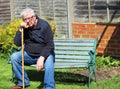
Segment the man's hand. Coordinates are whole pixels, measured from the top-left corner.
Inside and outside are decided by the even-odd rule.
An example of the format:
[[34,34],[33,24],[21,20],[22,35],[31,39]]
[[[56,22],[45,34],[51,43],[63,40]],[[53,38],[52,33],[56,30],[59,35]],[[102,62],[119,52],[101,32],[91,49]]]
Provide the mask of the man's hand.
[[27,28],[30,27],[26,24],[28,23],[22,22],[20,25],[21,28]]
[[37,62],[36,67],[37,72],[38,71],[42,70],[44,66],[44,62],[45,58],[42,56],[40,56]]

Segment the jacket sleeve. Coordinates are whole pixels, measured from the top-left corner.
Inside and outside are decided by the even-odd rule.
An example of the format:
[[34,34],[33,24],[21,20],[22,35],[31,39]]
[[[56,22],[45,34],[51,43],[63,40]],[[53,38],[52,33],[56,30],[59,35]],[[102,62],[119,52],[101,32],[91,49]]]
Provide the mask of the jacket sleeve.
[[14,38],[14,44],[18,46],[21,46],[21,32],[18,30],[16,33],[15,37]]

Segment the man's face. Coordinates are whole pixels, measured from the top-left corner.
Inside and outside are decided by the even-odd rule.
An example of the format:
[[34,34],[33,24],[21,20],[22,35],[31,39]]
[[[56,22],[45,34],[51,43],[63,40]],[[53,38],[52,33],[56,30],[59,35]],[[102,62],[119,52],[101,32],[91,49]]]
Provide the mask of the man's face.
[[23,17],[23,21],[25,22],[28,27],[33,27],[35,24],[36,20],[36,16],[33,16],[33,15],[29,13],[27,14]]

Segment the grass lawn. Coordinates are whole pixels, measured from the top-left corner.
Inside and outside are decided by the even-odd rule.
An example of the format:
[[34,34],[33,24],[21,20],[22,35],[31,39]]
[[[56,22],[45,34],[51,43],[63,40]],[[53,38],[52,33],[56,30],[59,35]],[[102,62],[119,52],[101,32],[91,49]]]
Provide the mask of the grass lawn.
[[[56,85],[56,89],[87,89],[87,80],[86,76],[80,75],[81,74],[76,74],[73,72],[80,71],[80,69],[78,68],[74,69],[55,69],[55,75]],[[0,89],[11,89],[9,88],[15,84],[11,82],[10,83],[10,79],[12,74],[11,69],[11,65],[9,64],[7,64],[7,60],[0,58]],[[97,82],[93,81],[91,83],[91,89],[120,89],[120,76],[118,76],[105,80],[98,80]],[[35,69],[36,68],[30,67],[24,67],[26,68],[29,75],[28,75],[31,81],[31,86],[25,89],[43,89],[43,77],[44,71],[37,72]]]

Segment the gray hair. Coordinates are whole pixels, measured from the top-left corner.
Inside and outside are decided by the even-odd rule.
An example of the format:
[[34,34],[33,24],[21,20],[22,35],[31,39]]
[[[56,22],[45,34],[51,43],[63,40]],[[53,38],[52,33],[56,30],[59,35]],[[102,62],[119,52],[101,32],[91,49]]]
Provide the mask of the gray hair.
[[31,13],[34,17],[35,15],[35,13],[33,9],[29,8],[24,8],[26,9],[23,9],[20,15],[21,15],[21,17],[25,16],[26,15],[29,13]]

